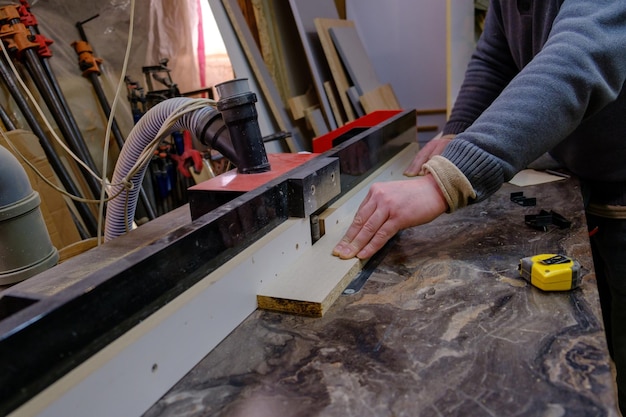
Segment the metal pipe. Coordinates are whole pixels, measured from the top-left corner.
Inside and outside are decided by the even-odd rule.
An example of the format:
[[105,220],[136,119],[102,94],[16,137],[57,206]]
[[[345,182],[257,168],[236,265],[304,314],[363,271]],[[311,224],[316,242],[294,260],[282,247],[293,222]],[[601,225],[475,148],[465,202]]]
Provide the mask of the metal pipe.
[[[47,59],[42,57],[40,58],[40,62],[45,73],[49,80],[53,90],[60,103],[63,110],[68,116],[68,120],[71,128],[79,139],[84,142],[82,135],[75,119],[72,115],[71,109],[62,91],[54,73]],[[92,160],[90,167],[94,172],[98,172],[95,165]],[[87,147],[84,147],[84,152],[90,155]]]
[[[49,110],[73,152],[93,171],[97,174],[99,172],[79,132],[75,132],[70,121],[73,117],[63,111],[63,106],[41,64],[36,52],[32,49],[27,49],[22,52],[26,66],[41,95],[46,103]],[[101,187],[100,181],[89,173],[84,167],[80,166],[84,174],[87,184],[96,198],[100,197]]]
[[[33,54],[31,47],[25,50],[28,59],[27,66],[39,90],[48,93],[52,93],[52,97],[47,97],[43,95],[46,104],[50,107],[48,100],[56,99],[54,104],[65,116],[66,121],[60,122],[55,118],[62,132],[64,127],[71,129],[74,135],[70,139],[65,133],[64,136],[73,150],[89,167],[93,172],[98,173],[98,170],[85,143],[80,130],[73,115],[70,107],[51,67],[47,57],[52,56],[45,39],[41,34],[38,27],[37,20],[30,10],[30,7],[27,1],[21,0],[22,7],[18,8],[20,20],[33,36],[40,45],[36,54]],[[88,178],[87,181],[90,188],[97,198],[100,196],[100,182]],[[37,55],[38,61],[33,60],[33,55]],[[86,177],[93,177],[85,172]],[[54,117],[54,111],[50,109],[50,110]],[[36,65],[37,61],[41,69]],[[37,74],[33,75],[34,70]]]
[[4,125],[6,130],[8,131],[15,130],[15,126],[4,106],[0,105],[0,119]]

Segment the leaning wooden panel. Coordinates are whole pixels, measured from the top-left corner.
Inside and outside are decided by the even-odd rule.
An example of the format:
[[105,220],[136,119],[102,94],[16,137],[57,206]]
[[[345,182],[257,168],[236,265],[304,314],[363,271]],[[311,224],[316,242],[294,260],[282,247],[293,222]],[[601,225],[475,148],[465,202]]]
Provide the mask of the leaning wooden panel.
[[326,81],[324,84],[324,89],[328,98],[331,108],[336,120],[339,127],[344,126],[346,118],[342,105],[339,104],[339,97],[334,84],[330,81]]
[[384,84],[373,90],[365,93],[360,98],[360,102],[366,114],[378,110],[401,110],[401,107],[390,84]]
[[289,98],[288,101],[289,108],[292,114],[293,119],[297,120],[301,119],[305,117],[305,110],[313,106],[320,105],[315,94],[311,88],[305,94]]
[[319,106],[314,106],[309,108],[305,110],[305,118],[307,122],[311,127],[316,137],[318,137],[328,133],[329,131],[322,113]]
[[237,0],[222,0],[223,5],[240,42],[241,46],[258,81],[261,89],[267,101],[273,115],[280,130],[286,131],[291,133],[291,137],[286,139],[290,152],[297,152],[310,149],[309,145],[304,143],[302,136],[296,127],[292,125],[281,97],[269,73],[239,6]]
[[333,0],[289,0],[292,12],[309,65],[317,93],[319,97],[322,110],[331,130],[338,128],[334,118],[331,107],[323,86],[324,82],[332,79],[331,72],[323,52],[318,34],[314,24],[314,19],[320,17],[338,19],[337,9]]
[[355,119],[355,115],[349,98],[347,93],[348,89],[351,85],[340,58],[334,45],[329,33],[329,29],[333,27],[340,27],[345,26],[350,27],[354,27],[354,22],[350,20],[321,18],[316,18],[314,21],[322,47],[326,56],[340,99],[347,117],[348,122]]
[[345,68],[353,84],[358,91],[359,95],[377,88],[382,84],[379,79],[355,26],[339,26],[329,28],[329,33],[331,38]]
[[268,71],[275,83],[281,97],[285,100],[290,96],[288,85],[289,85],[285,69],[285,65],[276,34],[277,26],[274,10],[267,0],[252,0],[251,3],[254,9],[254,14],[257,26],[259,41],[259,47],[262,58],[267,67]]
[[[247,58],[243,50],[221,0],[208,0],[210,8],[218,28],[227,50],[228,56],[234,72],[240,78],[248,78],[251,91],[257,92],[261,90],[258,82],[251,68]],[[267,135],[275,132],[279,129],[273,116],[270,112],[269,105],[264,95],[257,95],[258,101],[256,106],[258,115],[258,121],[262,134]]]

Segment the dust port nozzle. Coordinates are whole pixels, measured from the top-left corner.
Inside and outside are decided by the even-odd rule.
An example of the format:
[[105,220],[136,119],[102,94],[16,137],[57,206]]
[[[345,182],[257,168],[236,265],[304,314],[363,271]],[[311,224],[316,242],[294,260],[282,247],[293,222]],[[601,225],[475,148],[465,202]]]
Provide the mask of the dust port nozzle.
[[255,94],[249,90],[248,82],[246,78],[232,80],[218,84],[215,87],[220,98],[217,103],[217,108],[220,112],[229,133],[230,139],[237,156],[237,168],[239,173],[257,173],[269,171],[270,167],[263,140],[258,123],[258,115],[255,105],[257,98]]

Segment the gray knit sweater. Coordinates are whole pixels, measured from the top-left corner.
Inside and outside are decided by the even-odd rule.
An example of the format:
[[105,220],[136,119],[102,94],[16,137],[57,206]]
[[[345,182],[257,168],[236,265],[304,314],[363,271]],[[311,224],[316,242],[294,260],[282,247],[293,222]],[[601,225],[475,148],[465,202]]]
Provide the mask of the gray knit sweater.
[[531,162],[547,151],[564,166],[583,179],[626,187],[626,73],[626,0],[492,0],[487,13],[484,30],[467,70],[465,79],[444,132],[458,134],[441,155],[458,167],[471,183],[476,193],[476,202],[484,199]]

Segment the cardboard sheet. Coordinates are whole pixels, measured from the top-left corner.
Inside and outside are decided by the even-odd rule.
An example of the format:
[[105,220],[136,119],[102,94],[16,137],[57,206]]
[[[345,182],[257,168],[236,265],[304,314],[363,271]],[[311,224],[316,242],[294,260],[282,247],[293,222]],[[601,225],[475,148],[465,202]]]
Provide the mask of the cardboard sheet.
[[524,186],[533,185],[556,181],[563,180],[568,177],[564,175],[556,175],[549,173],[545,171],[539,171],[531,169],[526,169],[521,171],[512,178],[509,182],[514,185],[520,186]]

